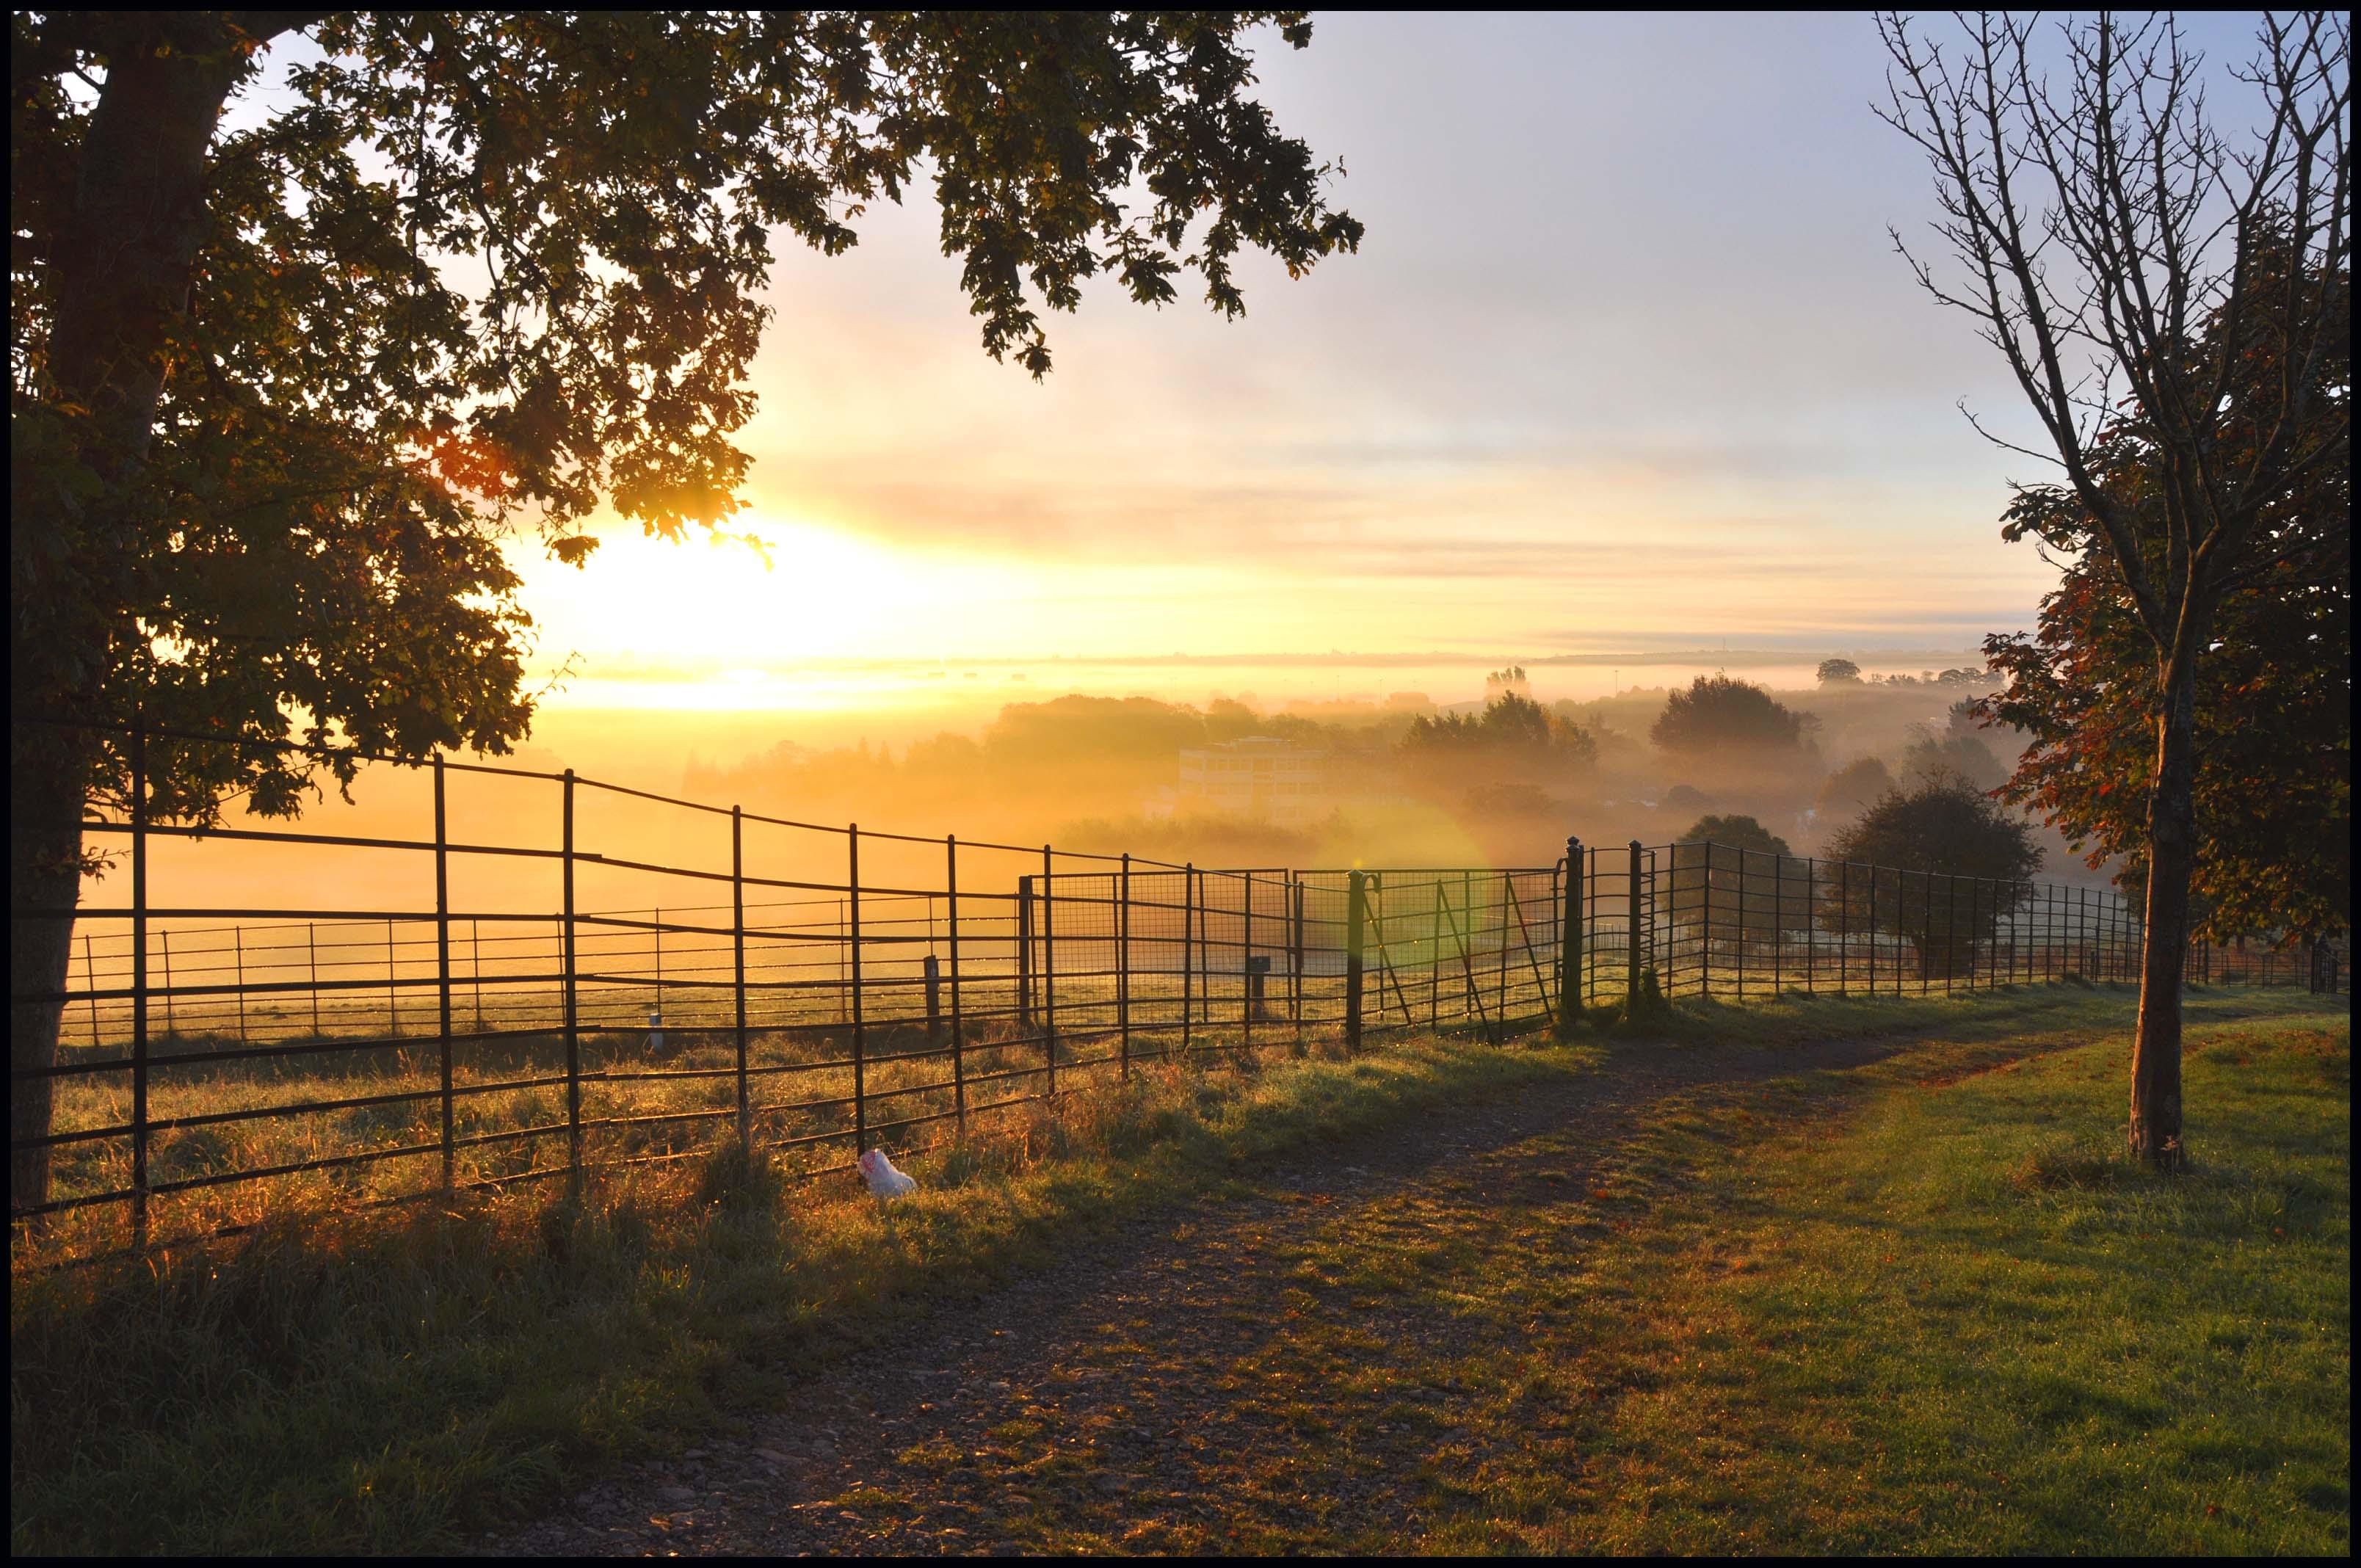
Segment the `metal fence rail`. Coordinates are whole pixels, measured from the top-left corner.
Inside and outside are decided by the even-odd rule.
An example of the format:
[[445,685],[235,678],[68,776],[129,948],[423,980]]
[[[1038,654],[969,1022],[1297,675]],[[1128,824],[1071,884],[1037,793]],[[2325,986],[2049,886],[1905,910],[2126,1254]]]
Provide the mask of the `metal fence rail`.
[[[214,738],[153,730],[122,734],[129,809],[84,827],[128,861],[127,903],[15,914],[75,921],[66,990],[32,998],[61,1007],[55,1064],[11,1069],[14,1091],[49,1093],[49,1132],[11,1140],[49,1156],[49,1198],[12,1211],[20,1241],[39,1219],[45,1253],[88,1252],[230,1231],[285,1208],[375,1203],[697,1157],[730,1140],[805,1174],[844,1168],[857,1150],[914,1142],[1147,1065],[1328,1037],[1353,1048],[1378,1030],[1468,1028],[1491,1040],[1560,1019],[1562,999],[1695,994],[1744,1001],[1789,992],[1929,992],[2074,975],[2123,980],[2137,972],[2138,920],[2110,893],[1766,856],[1712,844],[1583,849],[1550,867],[1350,870],[1218,868],[800,823],[561,774],[437,761],[421,770],[432,784],[431,829],[405,837],[190,826],[149,817],[146,758],[152,740],[202,746]],[[424,874],[432,908],[199,906],[152,900],[150,869],[160,844],[181,856],[183,879],[208,886],[203,859],[253,845],[392,856]],[[463,839],[450,830],[454,794],[477,781],[535,792],[549,831],[541,844]],[[455,872],[483,863],[539,872],[546,892],[493,898],[519,872],[454,896]],[[2217,979],[2297,980],[2289,962],[2206,951],[2201,967]],[[653,824],[659,842],[703,834],[704,856],[658,860],[642,847]]]
[[[1648,987],[1665,998],[1690,994],[1741,1002],[1788,993],[1930,994],[2067,978],[2130,983],[2138,980],[2145,935],[2141,913],[2113,891],[2072,884],[2023,882],[1770,853],[1712,842],[1644,846],[1635,841],[1612,850],[1568,846],[1584,865],[1586,946],[1584,995],[1618,1000]],[[2290,953],[2283,943],[2217,945],[2202,939],[2192,945],[2189,977],[2193,983],[2305,984],[2316,991],[2344,991],[2349,985],[2349,948],[2323,940]]]

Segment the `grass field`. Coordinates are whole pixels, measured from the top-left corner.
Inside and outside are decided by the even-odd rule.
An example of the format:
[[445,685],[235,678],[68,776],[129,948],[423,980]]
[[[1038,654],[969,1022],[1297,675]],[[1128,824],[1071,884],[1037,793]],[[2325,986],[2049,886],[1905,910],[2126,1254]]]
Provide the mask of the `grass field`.
[[[1334,1438],[1306,1438],[1305,1464],[1340,1464],[1361,1394],[1390,1381],[1462,1389],[1444,1423],[1413,1401],[1385,1424],[1426,1451],[1402,1482],[1422,1491],[1416,1537],[1249,1531],[1240,1543],[1312,1550],[2344,1551],[2349,1525],[2349,1022],[2343,1004],[2272,992],[2193,998],[2189,1091],[2195,1176],[2159,1183],[2117,1160],[2127,992],[2046,986],[1958,1001],[1827,1001],[1677,1010],[1660,1040],[1512,1048],[1415,1039],[1365,1057],[1165,1069],[1011,1115],[1005,1135],[918,1162],[926,1193],[884,1216],[862,1199],[696,1161],[565,1202],[544,1193],[269,1231],[214,1255],[171,1254],[156,1271],[18,1276],[12,1295],[12,1544],[16,1551],[395,1551],[447,1547],[490,1522],[536,1510],[616,1460],[724,1433],[794,1380],[942,1302],[972,1299],[1113,1221],[1191,1195],[1248,1190],[1266,1157],[1433,1121],[1668,1050],[1769,1055],[1832,1037],[1889,1036],[1899,1048],[1876,1065],[1697,1089],[1602,1148],[1581,1191],[1487,1218],[1447,1206],[1344,1209],[1291,1263],[1305,1285],[1444,1313],[1467,1332],[1374,1353],[1340,1313],[1293,1317],[1256,1397],[1337,1403]],[[1123,1541],[1054,1510],[1029,1522],[1022,1544],[1087,1549]]]
[[[1421,1370],[1413,1381],[1461,1380],[1489,1391],[1442,1442],[1482,1459],[1431,1488],[1427,1547],[1453,1551],[1666,1552],[2337,1553],[2349,1549],[2349,1014],[2251,998],[2235,1005],[2198,1000],[2187,1069],[2193,1175],[2171,1181],[2127,1166],[2118,1149],[2125,1073],[2120,1035],[1995,1064],[1973,1047],[1912,1050],[1865,1072],[1793,1079],[1768,1094],[1702,1095],[1658,1118],[1609,1161],[1585,1208],[1521,1217],[1458,1263],[1455,1310],[1510,1331],[1551,1319],[1513,1361],[1488,1351]],[[1371,1254],[1347,1226],[1305,1268],[1347,1270]]]

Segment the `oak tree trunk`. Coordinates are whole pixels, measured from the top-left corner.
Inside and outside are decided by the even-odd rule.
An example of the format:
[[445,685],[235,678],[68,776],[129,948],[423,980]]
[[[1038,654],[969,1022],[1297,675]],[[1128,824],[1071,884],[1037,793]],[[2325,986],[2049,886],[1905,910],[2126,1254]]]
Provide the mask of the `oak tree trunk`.
[[2178,1170],[2183,1164],[2181,1071],[2182,994],[2189,948],[2190,893],[2195,853],[2194,788],[2195,688],[2193,656],[2166,661],[2160,684],[2164,688],[2157,719],[2158,752],[2149,804],[2148,858],[2139,1008],[2135,1041],[2128,1136],[2131,1154],[2158,1169]]
[[11,482],[11,1209],[22,1210],[48,1200],[49,1151],[20,1146],[49,1133],[52,1093],[44,1072],[55,1063],[82,853],[81,822],[101,751],[98,735],[36,720],[126,721],[129,704],[110,679],[120,656],[133,645],[145,502],[139,487],[176,324],[184,316],[205,222],[205,155],[230,91],[247,69],[249,39],[217,13],[125,13],[82,147],[72,210],[48,260],[55,280],[38,399],[62,423],[78,474],[16,475]]

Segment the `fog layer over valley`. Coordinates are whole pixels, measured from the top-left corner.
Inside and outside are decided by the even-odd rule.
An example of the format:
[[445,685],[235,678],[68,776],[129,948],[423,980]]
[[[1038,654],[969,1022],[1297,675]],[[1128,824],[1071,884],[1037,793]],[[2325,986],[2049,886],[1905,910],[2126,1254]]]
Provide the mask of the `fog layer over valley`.
[[[1757,685],[1736,674],[1639,685],[1583,700],[1552,695],[1554,671],[1511,666],[1457,688],[1326,699],[1210,696],[1200,702],[1048,692],[955,716],[967,722],[916,733],[907,709],[820,714],[581,711],[554,704],[508,765],[555,773],[571,765],[587,777],[814,825],[1086,850],[1215,866],[1534,865],[1554,861],[1571,834],[1596,848],[1676,840],[1708,817],[1752,817],[1797,854],[1815,854],[1887,788],[1946,770],[1988,789],[2005,776],[2022,744],[2015,731],[1979,727],[1962,706],[1993,680],[1965,663],[1946,669],[1844,674],[1803,687]],[[159,839],[151,852],[151,903],[431,911],[433,858],[410,851]],[[577,789],[575,844],[583,851],[727,872],[729,818]],[[451,841],[555,850],[563,839],[562,786],[453,771],[445,781]],[[365,768],[347,803],[331,790],[293,826],[305,832],[432,839],[432,784],[423,770]],[[454,909],[556,909],[559,874],[550,861],[457,855],[449,862]],[[749,872],[842,882],[841,837],[748,829]],[[664,899],[618,869],[582,868],[577,891],[581,908],[626,906]],[[2047,834],[2046,876],[2100,883],[2064,845]],[[921,851],[881,842],[864,852],[863,881]],[[230,806],[225,826],[272,827]],[[86,885],[87,904],[129,889]]]

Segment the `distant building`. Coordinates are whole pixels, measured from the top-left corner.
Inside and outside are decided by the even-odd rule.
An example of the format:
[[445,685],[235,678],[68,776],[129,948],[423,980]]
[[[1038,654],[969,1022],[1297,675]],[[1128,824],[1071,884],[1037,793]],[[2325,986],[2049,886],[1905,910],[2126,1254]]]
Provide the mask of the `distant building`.
[[1251,737],[1180,751],[1177,806],[1180,811],[1213,811],[1264,819],[1284,825],[1300,825],[1323,817],[1329,805],[1327,754],[1276,738]]

